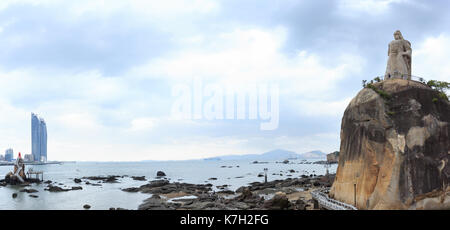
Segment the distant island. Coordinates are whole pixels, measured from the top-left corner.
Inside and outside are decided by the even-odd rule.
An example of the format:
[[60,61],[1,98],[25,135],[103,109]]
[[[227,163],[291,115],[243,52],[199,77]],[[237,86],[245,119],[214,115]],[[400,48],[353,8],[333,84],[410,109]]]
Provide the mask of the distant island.
[[286,160],[295,159],[326,159],[327,154],[319,150],[316,150],[304,153],[299,154],[292,151],[285,150],[281,149],[276,149],[271,151],[260,154],[255,154],[233,155],[227,155],[208,158],[204,158],[203,160],[208,161],[234,160],[241,160],[262,161]]

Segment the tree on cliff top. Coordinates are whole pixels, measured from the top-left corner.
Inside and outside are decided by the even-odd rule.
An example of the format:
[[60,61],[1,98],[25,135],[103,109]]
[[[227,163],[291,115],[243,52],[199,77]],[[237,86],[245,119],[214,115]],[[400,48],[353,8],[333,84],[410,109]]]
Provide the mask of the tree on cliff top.
[[431,80],[427,82],[427,85],[433,89],[439,91],[440,93],[440,97],[449,101],[448,97],[450,97],[446,94],[446,90],[449,90],[450,88],[450,83],[443,81]]

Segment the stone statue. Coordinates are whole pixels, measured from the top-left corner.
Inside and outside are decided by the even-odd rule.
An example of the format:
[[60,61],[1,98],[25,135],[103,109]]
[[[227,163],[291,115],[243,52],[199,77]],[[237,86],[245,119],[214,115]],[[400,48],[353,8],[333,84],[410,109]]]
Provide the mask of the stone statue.
[[26,178],[25,169],[25,165],[21,156],[20,152],[19,151],[19,155],[14,165],[14,170],[13,172],[9,172],[5,177],[5,182],[12,185],[17,184],[24,183]]
[[388,48],[388,59],[386,71],[385,75],[385,79],[398,78],[411,80],[411,62],[412,54],[411,43],[403,38],[401,33],[398,29],[394,34],[395,40],[391,41]]

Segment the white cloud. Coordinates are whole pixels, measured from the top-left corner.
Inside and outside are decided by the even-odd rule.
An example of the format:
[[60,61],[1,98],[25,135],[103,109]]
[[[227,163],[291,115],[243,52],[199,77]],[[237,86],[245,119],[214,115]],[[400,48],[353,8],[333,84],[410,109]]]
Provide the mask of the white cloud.
[[53,4],[59,1],[55,0],[3,0],[1,1],[0,2],[0,10],[3,10],[11,6],[16,5],[29,5],[33,6],[44,5]]
[[147,131],[153,129],[157,124],[157,119],[150,117],[144,117],[140,118],[137,118],[132,120],[131,123],[130,131]]
[[[194,76],[223,85],[237,86],[246,84],[271,82],[279,83],[281,96],[288,98],[302,98],[300,104],[288,102],[302,110],[306,108],[307,115],[334,116],[344,102],[338,100],[330,103],[330,93],[336,88],[339,81],[354,73],[358,73],[364,65],[364,61],[359,56],[348,54],[335,57],[336,63],[332,65],[326,65],[319,55],[305,51],[300,51],[297,56],[291,57],[285,55],[281,50],[285,44],[288,33],[287,29],[281,26],[270,29],[258,28],[242,28],[213,35],[200,34],[178,42],[184,45],[181,50],[149,61],[146,65],[140,66],[120,77],[109,77],[96,70],[85,70],[81,72],[71,72],[59,70],[32,69],[0,70],[0,95],[13,114],[18,114],[15,118],[0,114],[0,120],[13,119],[22,125],[8,127],[22,130],[13,134],[14,140],[9,140],[19,149],[29,149],[29,112],[36,112],[46,119],[49,131],[49,156],[53,159],[70,160],[70,156],[74,158],[89,160],[124,159],[123,151],[133,151],[133,159],[185,159],[250,152],[254,153],[268,151],[258,144],[265,141],[255,139],[249,140],[245,137],[223,137],[209,138],[204,135],[186,138],[158,137],[159,131],[167,129],[175,135],[178,127],[195,130],[202,134],[201,128],[210,129],[214,126],[214,122],[192,121],[177,121],[166,118],[170,112],[170,105],[165,113],[159,105],[166,103],[167,98],[152,97],[153,86],[143,87],[139,82],[147,80],[168,82],[173,84],[189,82]],[[0,133],[0,138],[5,138],[9,133]],[[19,101],[25,104],[12,106]],[[155,110],[159,115],[152,115]],[[111,125],[107,120],[113,120]]]
[[[286,26],[263,27],[235,22],[217,25],[221,32],[201,28],[206,24],[196,25],[201,16],[211,16],[220,13],[221,7],[216,1],[200,0],[195,1],[179,0],[160,1],[84,0],[76,1],[36,0],[0,1],[0,11],[14,4],[29,4],[42,6],[47,9],[59,9],[54,17],[70,25],[102,19],[105,24],[117,21],[118,16],[129,16],[123,26],[133,28],[159,28],[170,32],[167,38],[177,50],[149,60],[144,64],[120,76],[110,77],[95,69],[88,69],[78,72],[56,69],[17,69],[9,71],[0,70],[0,130],[1,148],[13,147],[26,152],[30,151],[30,112],[37,112],[46,119],[49,131],[49,155],[52,159],[71,160],[75,159],[94,160],[129,160],[152,159],[160,160],[200,158],[226,154],[259,153],[275,148],[282,148],[304,153],[316,148],[325,151],[335,151],[339,145],[339,130],[333,133],[310,134],[302,136],[252,135],[245,133],[240,136],[225,136],[221,131],[229,128],[227,123],[198,120],[177,121],[169,119],[171,97],[160,86],[181,83],[191,83],[192,77],[200,77],[210,83],[237,88],[242,85],[266,83],[277,83],[280,87],[280,98],[285,99],[283,106],[291,106],[299,119],[317,117],[340,118],[350,99],[340,95],[342,81],[368,70],[364,57],[354,53],[338,54],[326,59],[307,47],[291,57],[284,52],[290,32]],[[448,35],[430,38],[413,50],[413,73],[426,78],[448,80],[450,43]],[[402,1],[388,0],[360,2],[346,0],[342,2],[341,9],[348,15],[374,14],[379,15],[389,11],[391,5]],[[28,36],[10,38],[14,46],[40,38]],[[96,31],[91,31],[93,40],[88,42],[108,43],[107,39],[95,39]],[[0,27],[6,28],[17,24],[4,22]]]
[[325,101],[326,100],[300,100],[298,103],[299,113],[303,115],[310,116],[323,116],[338,117],[342,117],[345,110],[353,97],[349,97],[341,100],[334,100],[330,99]]
[[361,57],[350,54],[344,54],[335,58],[337,63],[331,66],[323,64],[321,58],[313,53],[309,53],[301,50],[296,57],[288,57],[280,51],[286,41],[288,31],[283,26],[271,29],[254,28],[250,29],[237,29],[233,31],[219,34],[213,38],[197,40],[197,42],[203,41],[201,48],[194,48],[188,47],[161,58],[154,59],[142,66],[137,67],[132,71],[132,75],[148,78],[167,79],[173,82],[188,82],[196,77],[222,84],[235,86],[253,83],[275,82],[286,83],[281,93],[308,94],[314,97],[332,89],[338,81],[352,74],[361,71],[365,63]]
[[[16,154],[19,152],[25,153],[29,153],[31,149],[31,142],[30,144],[31,136],[30,129],[31,119],[31,115],[26,110],[16,107],[12,105],[1,97],[0,98],[0,155],[4,154],[4,150],[8,148],[14,148]],[[23,122],[26,120],[27,122]]]
[[213,0],[168,0],[164,1],[152,0],[130,0],[126,1],[120,0],[80,0],[76,1],[56,0],[2,0],[0,3],[0,10],[3,10],[11,6],[18,5],[26,5],[51,7],[49,6],[68,8],[75,15],[81,16],[86,13],[105,14],[109,14],[126,9],[130,9],[137,12],[149,14],[166,15],[174,16],[183,13],[207,13],[219,8],[218,2]]
[[390,5],[394,3],[408,3],[408,0],[363,0],[365,1],[357,0],[340,0],[338,5],[338,9],[340,10],[342,14],[351,17],[356,15],[354,14],[362,14],[377,15],[385,13],[390,9]]
[[72,131],[77,130],[81,133],[83,133],[87,131],[91,133],[97,131],[100,127],[98,120],[95,118],[93,114],[88,112],[84,112],[84,113],[80,111],[80,113],[68,113],[61,115],[55,120],[55,124],[53,125],[60,125],[61,127]]
[[450,81],[450,36],[446,34],[442,34],[436,37],[429,37],[419,44],[415,48],[413,43],[412,74],[417,76],[422,77],[427,80],[437,80]]

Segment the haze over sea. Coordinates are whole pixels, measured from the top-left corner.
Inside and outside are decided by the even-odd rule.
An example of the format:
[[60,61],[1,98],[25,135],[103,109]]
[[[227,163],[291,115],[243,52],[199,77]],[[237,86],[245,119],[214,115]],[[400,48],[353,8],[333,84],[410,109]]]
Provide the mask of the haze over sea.
[[[157,171],[163,171],[171,182],[179,182],[199,184],[210,183],[214,185],[213,189],[218,189],[214,186],[229,184],[229,190],[234,190],[249,183],[257,181],[261,182],[265,179],[257,175],[264,172],[264,168],[268,168],[268,181],[282,179],[299,177],[303,174],[308,175],[313,174],[324,175],[327,169],[322,164],[304,164],[313,162],[318,160],[298,160],[290,160],[289,164],[278,163],[273,160],[263,164],[252,164],[252,160],[232,160],[210,161],[202,160],[155,162],[81,162],[46,165],[34,165],[25,167],[44,171],[44,180],[50,180],[57,183],[55,185],[62,187],[82,186],[82,190],[62,192],[53,192],[45,191],[47,184],[42,183],[38,185],[34,184],[25,188],[39,190],[36,194],[38,198],[30,197],[28,193],[18,192],[25,187],[15,186],[0,187],[0,209],[24,210],[28,209],[37,210],[83,209],[84,204],[90,204],[92,209],[108,209],[112,207],[117,208],[136,209],[142,201],[151,196],[150,194],[132,193],[121,191],[122,188],[136,187],[157,179],[156,175]],[[109,175],[145,176],[147,181],[137,181],[129,177],[119,178],[119,183],[103,183],[99,186],[86,185],[84,181],[78,184],[74,182],[74,178],[79,178],[87,176],[106,176]],[[12,166],[0,166],[0,176],[12,170]],[[329,169],[329,173],[335,173],[337,165],[333,164]],[[12,193],[18,193],[17,198],[12,198]],[[293,168],[295,173],[287,172]],[[217,180],[208,180],[211,178],[217,178]]]

